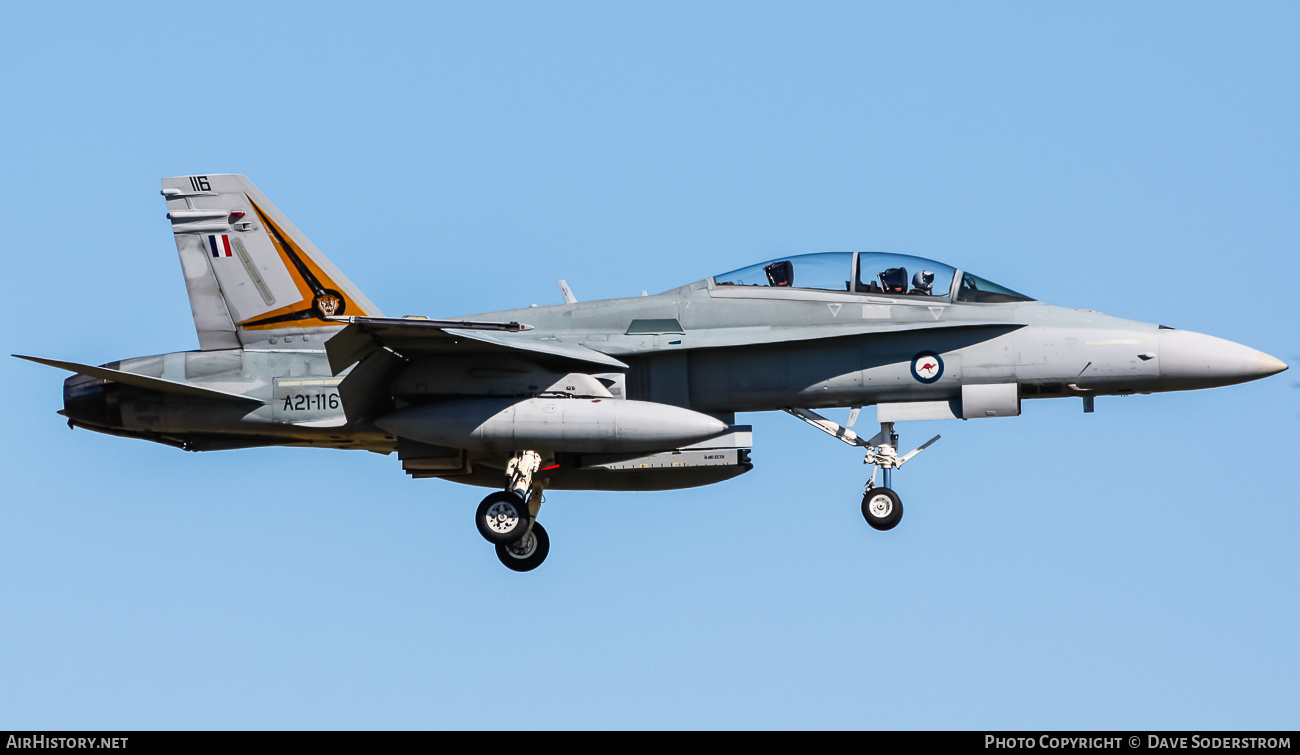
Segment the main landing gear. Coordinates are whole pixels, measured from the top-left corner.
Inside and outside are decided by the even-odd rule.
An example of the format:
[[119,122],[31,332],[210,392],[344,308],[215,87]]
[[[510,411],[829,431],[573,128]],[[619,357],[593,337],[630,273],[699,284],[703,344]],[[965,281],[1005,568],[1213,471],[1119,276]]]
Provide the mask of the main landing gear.
[[[892,422],[881,423],[881,431],[868,440],[864,440],[850,429],[858,414],[856,406],[851,412],[847,426],[842,426],[807,409],[785,408],[786,412],[846,443],[867,450],[863,463],[873,465],[872,475],[866,484],[861,506],[862,515],[869,525],[876,530],[885,531],[892,529],[902,520],[903,508],[899,495],[890,487],[892,470],[897,469],[920,452],[940,439],[939,434],[901,458],[897,455],[898,435],[894,431]],[[876,486],[877,473],[881,473],[883,485]]]
[[476,525],[481,535],[495,546],[498,558],[509,569],[520,572],[530,571],[540,566],[549,552],[549,538],[543,527],[535,521],[542,501],[542,483],[533,479],[540,466],[542,457],[534,451],[524,451],[515,455],[508,464],[506,474],[509,480],[506,490],[493,493],[483,499],[476,513]]

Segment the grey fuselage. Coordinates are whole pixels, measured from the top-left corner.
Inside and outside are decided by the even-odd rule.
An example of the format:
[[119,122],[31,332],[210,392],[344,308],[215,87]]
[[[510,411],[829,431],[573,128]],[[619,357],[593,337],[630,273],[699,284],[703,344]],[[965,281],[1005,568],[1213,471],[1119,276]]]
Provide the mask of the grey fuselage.
[[[1035,301],[992,303],[954,302],[949,297],[889,296],[816,290],[715,286],[710,279],[655,296],[585,302],[489,313],[472,319],[518,320],[534,326],[527,336],[581,344],[628,362],[628,397],[677,405],[710,413],[958,400],[964,385],[1015,384],[1025,398],[1144,393],[1205,388],[1254,380],[1285,367],[1277,360],[1253,349],[1209,336]],[[932,382],[923,382],[911,373],[914,356],[928,351],[942,356],[943,372]]]
[[[623,361],[629,368],[556,366],[522,352],[486,363],[471,347],[464,355],[410,360],[386,387],[396,405],[421,401],[452,401],[476,397],[521,398],[561,394],[653,402],[687,408],[732,422],[736,412],[874,405],[900,419],[1018,415],[1020,398],[1114,395],[1195,389],[1248,381],[1286,369],[1280,361],[1253,349],[1209,336],[1033,301],[967,302],[948,296],[914,296],[814,289],[719,285],[711,278],[657,295],[529,307],[460,319],[522,322],[532,328],[510,337],[584,346]],[[390,452],[398,439],[369,422],[346,421],[338,393],[325,351],[232,349],[128,359],[107,367],[259,399],[261,404],[237,405],[75,376],[65,383],[65,413],[76,426],[202,450],[271,445],[306,445]],[[322,328],[316,340],[322,341],[338,328]]]

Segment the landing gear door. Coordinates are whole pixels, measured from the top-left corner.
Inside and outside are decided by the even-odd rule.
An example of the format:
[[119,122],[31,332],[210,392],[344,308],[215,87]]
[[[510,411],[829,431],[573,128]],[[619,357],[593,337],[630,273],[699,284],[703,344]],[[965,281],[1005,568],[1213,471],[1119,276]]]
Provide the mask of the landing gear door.
[[962,415],[964,419],[1016,416],[1020,415],[1020,403],[1017,383],[1005,383],[1001,384],[962,385]]

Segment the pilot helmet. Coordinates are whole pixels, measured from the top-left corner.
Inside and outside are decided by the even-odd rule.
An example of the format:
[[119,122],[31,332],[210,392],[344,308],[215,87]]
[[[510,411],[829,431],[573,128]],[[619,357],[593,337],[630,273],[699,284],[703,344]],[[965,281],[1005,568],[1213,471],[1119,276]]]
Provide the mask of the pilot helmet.
[[935,275],[932,271],[919,271],[913,276],[912,283],[914,288],[923,290],[927,292],[931,290]]

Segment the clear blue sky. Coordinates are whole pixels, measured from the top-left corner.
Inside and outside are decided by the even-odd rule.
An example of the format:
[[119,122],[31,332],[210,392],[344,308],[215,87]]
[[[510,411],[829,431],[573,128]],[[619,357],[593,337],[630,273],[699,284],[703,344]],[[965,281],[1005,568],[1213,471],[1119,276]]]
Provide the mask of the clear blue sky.
[[[778,255],[845,248],[931,256],[1049,302],[1209,333],[1300,363],[1295,287],[1300,271],[1300,7],[1294,3],[462,3],[11,5],[0,28],[4,350],[93,363],[198,347],[158,183],[162,175],[244,172],[387,313],[449,316],[559,300],[558,277],[584,299],[652,293]],[[755,415],[755,471],[721,486],[657,494],[553,493],[542,512],[553,546],[545,566],[526,576],[504,570],[470,523],[482,490],[404,477],[395,458],[355,452],[273,449],[197,454],[65,428],[59,417],[62,373],[6,357],[0,517],[0,728],[407,728],[696,727],[975,728],[1292,728],[1300,724],[1300,496],[1295,485],[1300,373],[1199,393],[1101,399],[1091,416],[1075,401],[1029,402],[1019,419],[901,425],[904,446],[945,436],[895,479],[908,511],[897,531],[872,532],[857,511],[866,471],[858,454],[785,415]]]

